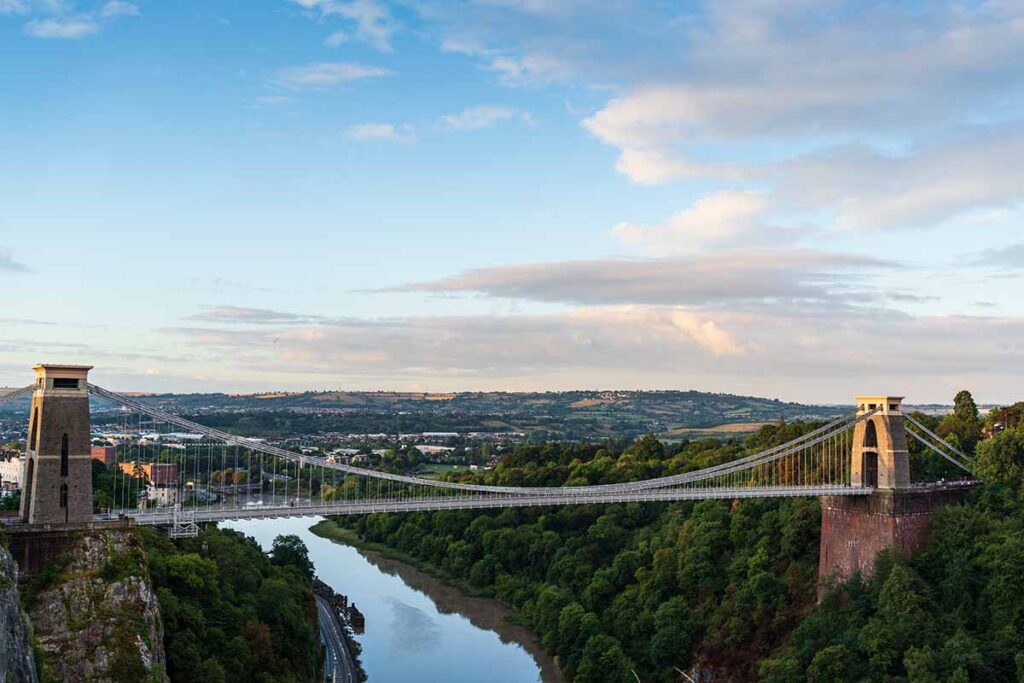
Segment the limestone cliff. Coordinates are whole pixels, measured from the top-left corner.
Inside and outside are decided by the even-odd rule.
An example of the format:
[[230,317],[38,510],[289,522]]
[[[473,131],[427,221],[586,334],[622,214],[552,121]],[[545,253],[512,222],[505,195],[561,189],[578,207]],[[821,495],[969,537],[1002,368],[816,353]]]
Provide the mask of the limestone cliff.
[[16,566],[7,550],[0,546],[0,680],[15,683],[36,683],[37,677],[31,644],[31,627],[25,614],[19,604],[16,580],[17,573]]
[[43,667],[53,680],[65,681],[144,682],[162,683],[166,681],[162,626],[155,594],[150,583],[144,555],[135,534],[129,530],[84,534],[74,540],[61,561],[37,580],[31,596],[29,609],[37,644],[43,655]]

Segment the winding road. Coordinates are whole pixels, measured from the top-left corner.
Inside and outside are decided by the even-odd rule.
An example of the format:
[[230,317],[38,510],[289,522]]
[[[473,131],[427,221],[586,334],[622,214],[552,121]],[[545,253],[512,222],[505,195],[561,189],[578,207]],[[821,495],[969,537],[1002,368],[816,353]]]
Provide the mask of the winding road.
[[327,600],[319,595],[315,595],[318,612],[318,619],[321,636],[327,650],[327,660],[325,668],[325,680],[334,683],[358,683],[355,664],[349,651],[337,616]]

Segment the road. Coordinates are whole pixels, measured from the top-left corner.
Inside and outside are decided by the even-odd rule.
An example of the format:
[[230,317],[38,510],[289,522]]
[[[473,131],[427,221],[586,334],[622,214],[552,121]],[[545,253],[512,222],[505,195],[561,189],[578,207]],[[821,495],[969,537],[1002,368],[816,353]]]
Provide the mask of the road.
[[335,683],[358,683],[355,665],[347,646],[338,618],[328,601],[319,595],[315,595],[318,612],[318,620],[321,636],[327,650],[327,662],[325,668],[325,680]]

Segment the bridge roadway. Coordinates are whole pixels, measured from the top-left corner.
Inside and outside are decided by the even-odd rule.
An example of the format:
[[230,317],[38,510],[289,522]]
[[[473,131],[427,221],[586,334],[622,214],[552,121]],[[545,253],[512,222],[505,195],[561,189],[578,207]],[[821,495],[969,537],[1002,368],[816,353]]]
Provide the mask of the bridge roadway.
[[[810,497],[842,495],[860,496],[872,494],[874,488],[833,485],[791,486],[771,487],[659,489],[643,490],[635,492],[551,495],[495,495],[443,496],[397,499],[370,499],[336,502],[319,505],[257,506],[240,508],[216,507],[188,509],[196,522],[205,522],[248,519],[406,512],[463,509],[494,509],[499,508],[618,503],[753,498]],[[138,512],[123,511],[138,524],[168,526],[173,524],[173,513],[169,509]],[[97,520],[113,519],[121,515],[97,515]]]

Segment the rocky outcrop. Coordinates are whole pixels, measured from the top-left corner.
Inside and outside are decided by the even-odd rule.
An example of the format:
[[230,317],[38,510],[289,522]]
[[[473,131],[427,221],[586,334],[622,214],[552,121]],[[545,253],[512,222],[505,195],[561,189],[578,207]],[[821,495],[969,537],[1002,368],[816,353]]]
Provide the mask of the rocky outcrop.
[[13,683],[36,683],[37,677],[31,643],[31,626],[26,615],[20,607],[17,586],[17,570],[15,564],[7,550],[0,546],[0,680]]
[[30,612],[38,648],[43,652],[43,666],[53,680],[81,682],[146,682],[161,683],[166,682],[163,634],[156,597],[150,582],[143,552],[132,530],[86,533],[74,539],[63,559],[63,566],[52,570],[55,575],[46,586],[38,586],[31,601]]

